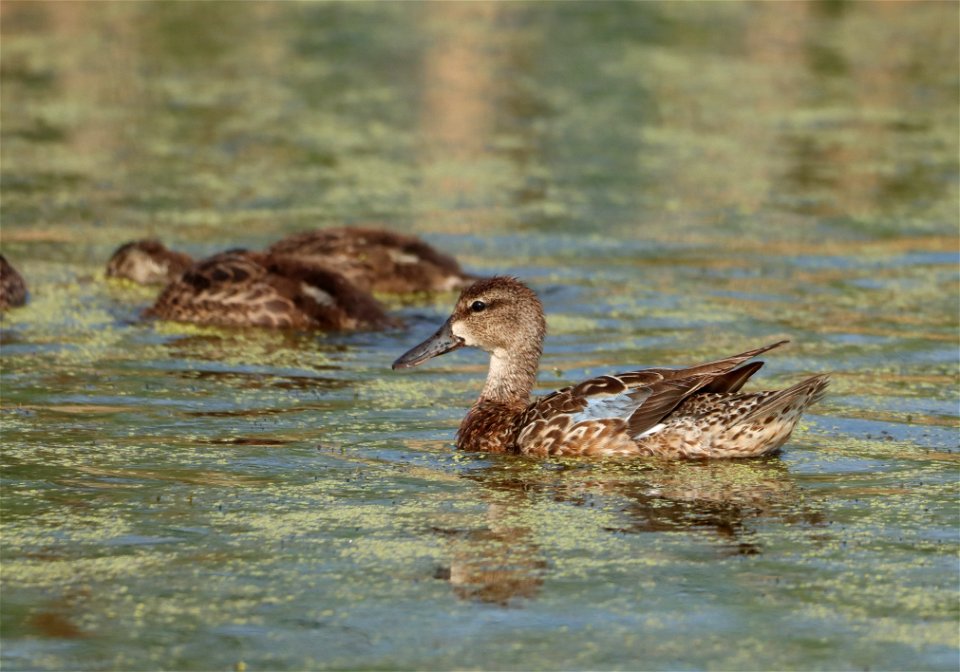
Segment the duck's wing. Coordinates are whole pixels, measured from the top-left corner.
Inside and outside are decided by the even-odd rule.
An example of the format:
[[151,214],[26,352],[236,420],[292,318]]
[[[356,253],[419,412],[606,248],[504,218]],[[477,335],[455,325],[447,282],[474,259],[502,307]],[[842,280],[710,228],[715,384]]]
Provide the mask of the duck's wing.
[[638,437],[662,421],[687,398],[701,391],[718,392],[732,392],[740,389],[747,379],[762,366],[762,362],[739,366],[748,360],[788,341],[782,341],[719,360],[681,369],[654,368],[597,377],[558,391],[534,402],[521,418],[520,442],[529,444],[558,431],[563,432],[583,424],[601,426],[611,431],[625,432],[629,437]]

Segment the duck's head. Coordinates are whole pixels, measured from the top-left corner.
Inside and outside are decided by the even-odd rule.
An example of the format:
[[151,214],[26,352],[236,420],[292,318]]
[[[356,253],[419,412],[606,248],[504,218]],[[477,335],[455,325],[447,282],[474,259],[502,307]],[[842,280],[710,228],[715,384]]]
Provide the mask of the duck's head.
[[124,278],[140,284],[164,284],[176,278],[193,263],[192,258],[185,254],[166,248],[161,242],[151,239],[145,239],[126,243],[115,250],[107,265],[106,276],[111,277]]
[[393,369],[414,367],[429,359],[465,346],[479,348],[503,360],[513,355],[535,353],[535,358],[539,359],[546,328],[542,304],[534,292],[518,280],[512,277],[496,276],[477,281],[463,290],[450,317],[435,334],[397,359],[393,364]]

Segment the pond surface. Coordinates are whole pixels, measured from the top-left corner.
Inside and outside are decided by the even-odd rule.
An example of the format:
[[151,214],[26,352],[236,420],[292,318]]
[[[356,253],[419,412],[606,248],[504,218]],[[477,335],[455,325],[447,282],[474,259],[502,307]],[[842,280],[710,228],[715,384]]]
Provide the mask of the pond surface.
[[[2,319],[2,665],[4,669],[925,669],[958,668],[958,19],[955,3],[39,3],[2,3],[2,247],[31,285],[31,302]],[[455,296],[389,303],[408,327],[384,334],[323,335],[204,329],[138,319],[155,292],[105,279],[103,264],[119,243],[151,234],[196,256],[239,245],[257,248],[302,228],[372,221],[424,236],[479,274],[514,273],[539,290],[550,318],[540,383],[543,392],[592,375],[655,365],[687,365],[790,337],[790,347],[770,354],[756,385],[783,386],[817,372],[834,372],[829,396],[809,413],[780,456],[766,460],[702,463],[546,461],[456,453],[451,443],[459,420],[480,389],[486,363],[480,352],[459,352],[407,373],[390,372],[391,360],[437,328]]]

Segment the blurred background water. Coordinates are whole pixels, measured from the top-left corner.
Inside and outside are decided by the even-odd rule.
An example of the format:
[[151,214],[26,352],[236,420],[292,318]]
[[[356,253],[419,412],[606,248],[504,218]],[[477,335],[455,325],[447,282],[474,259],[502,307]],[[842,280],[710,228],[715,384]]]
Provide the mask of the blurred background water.
[[[2,319],[2,664],[5,669],[593,668],[598,669],[956,669],[958,664],[958,31],[960,4],[943,2],[635,3],[220,3],[4,2],[0,6],[2,251],[29,281],[32,301]],[[540,381],[543,392],[590,375],[652,365],[685,365],[789,337],[791,347],[771,354],[760,378],[767,387],[832,370],[834,385],[776,459],[702,464],[547,462],[453,452],[452,435],[485,375],[483,355],[463,352],[401,375],[389,363],[441,323],[455,296],[389,303],[408,328],[381,334],[322,335],[204,329],[138,320],[155,293],[104,279],[103,265],[117,244],[150,234],[196,256],[239,245],[258,248],[288,233],[313,227],[370,222],[423,236],[478,273],[516,273],[544,296],[550,328]]]

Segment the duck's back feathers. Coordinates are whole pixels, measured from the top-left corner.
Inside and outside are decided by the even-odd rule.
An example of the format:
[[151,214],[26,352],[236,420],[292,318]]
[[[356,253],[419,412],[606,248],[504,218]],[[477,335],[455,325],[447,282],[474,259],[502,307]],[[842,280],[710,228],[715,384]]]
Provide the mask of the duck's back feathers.
[[360,227],[340,227],[303,232],[287,237],[268,248],[268,254],[303,257],[319,260],[346,277],[363,290],[390,293],[447,291],[461,287],[472,279],[452,256],[442,253],[418,238],[383,229]]
[[3,255],[0,255],[0,310],[4,310],[11,307],[18,307],[24,305],[27,299],[27,289],[26,284],[22,276],[7,261]]
[[236,250],[219,254],[199,262],[191,267],[165,289],[147,315],[170,320],[222,326],[252,326],[300,329],[345,330],[382,328],[392,324],[378,303],[368,294],[357,288],[336,272],[302,260],[270,256]]

